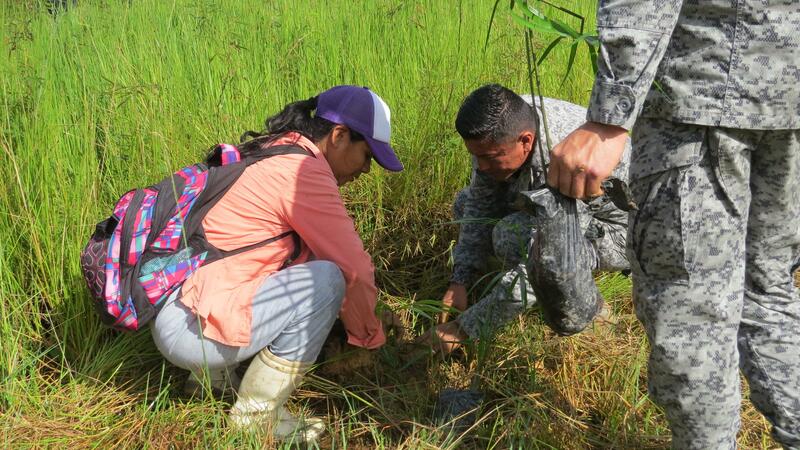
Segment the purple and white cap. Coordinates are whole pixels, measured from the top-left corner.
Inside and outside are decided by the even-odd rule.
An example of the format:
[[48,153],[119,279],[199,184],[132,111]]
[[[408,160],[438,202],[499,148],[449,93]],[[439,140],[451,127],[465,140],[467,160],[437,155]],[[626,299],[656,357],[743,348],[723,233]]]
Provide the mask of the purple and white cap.
[[397,172],[403,170],[402,164],[389,144],[391,131],[390,122],[390,110],[386,103],[376,94],[367,88],[349,85],[340,85],[329,89],[319,94],[316,112],[316,116],[321,117],[335,123],[346,126],[364,136],[376,162],[389,171]]

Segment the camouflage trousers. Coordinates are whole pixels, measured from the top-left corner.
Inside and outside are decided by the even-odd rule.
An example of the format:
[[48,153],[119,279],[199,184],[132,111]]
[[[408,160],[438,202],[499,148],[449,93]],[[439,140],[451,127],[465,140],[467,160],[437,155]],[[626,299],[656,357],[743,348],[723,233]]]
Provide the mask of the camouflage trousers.
[[[492,229],[491,236],[485,237],[492,240],[494,256],[499,260],[502,268],[478,302],[471,306],[456,319],[466,334],[473,338],[486,338],[528,309],[536,305],[536,296],[527,281],[526,263],[528,250],[535,235],[536,231],[530,215],[524,212],[511,212],[496,223]],[[595,269],[610,271],[628,270],[629,266],[625,251],[626,227],[623,220],[622,225],[594,219],[586,207],[581,207],[581,223],[583,230],[594,237],[590,241],[595,252]],[[463,204],[469,195],[469,188],[465,188],[457,194],[453,209],[456,220],[463,219]]]
[[664,408],[671,427],[673,449],[736,449],[736,434],[740,424],[740,390],[739,367],[749,381],[751,401],[773,425],[773,437],[786,448],[800,449],[800,299],[791,277],[800,253],[800,130],[778,131],[755,131],[704,127],[641,118],[634,129],[631,169],[631,186],[640,209],[629,221],[629,258],[632,267],[636,315],[643,324],[650,342],[649,385],[652,400]]

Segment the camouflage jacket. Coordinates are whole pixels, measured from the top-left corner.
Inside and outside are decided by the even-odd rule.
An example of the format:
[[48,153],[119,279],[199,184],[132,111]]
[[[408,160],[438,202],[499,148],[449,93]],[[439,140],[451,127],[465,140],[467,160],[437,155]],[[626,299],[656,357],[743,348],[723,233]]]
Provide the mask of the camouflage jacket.
[[586,120],[622,126],[630,131],[638,115],[700,125],[750,129],[800,129],[800,2],[793,0],[658,0],[651,1],[600,0],[597,15],[597,26],[601,46],[597,73]]
[[[512,206],[518,192],[540,188],[544,183],[542,161],[549,164],[549,157],[546,153],[543,159],[539,149],[539,145],[535,145],[530,157],[517,173],[507,181],[499,182],[477,169],[474,159],[468,197],[464,204],[463,221],[460,225],[460,231],[457,243],[453,251],[453,266],[452,282],[467,285],[471,284],[493,252],[492,239],[492,229],[496,220],[516,211]],[[554,146],[576,128],[583,124],[587,109],[577,105],[557,99],[544,98],[544,114],[551,143]],[[608,201],[603,201],[601,205],[593,201],[591,208],[582,202],[578,202],[578,207],[581,214],[581,224],[585,232],[593,217],[608,217],[612,220],[626,221],[627,213],[620,211]],[[627,182],[630,157],[630,142],[627,147],[620,164],[616,169],[613,175]],[[537,97],[537,110],[540,120],[540,134],[544,135],[543,116]],[[544,141],[542,146],[547,154],[547,147]],[[530,96],[522,96],[530,103]]]

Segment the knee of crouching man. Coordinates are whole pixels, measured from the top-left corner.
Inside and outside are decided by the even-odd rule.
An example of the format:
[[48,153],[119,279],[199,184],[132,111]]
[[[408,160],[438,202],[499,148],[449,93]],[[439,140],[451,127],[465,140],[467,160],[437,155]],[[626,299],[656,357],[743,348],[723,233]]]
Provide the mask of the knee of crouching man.
[[497,222],[492,231],[492,239],[494,254],[501,260],[510,265],[516,265],[526,260],[529,252],[529,249],[535,235],[535,230],[532,223],[533,219],[528,213],[522,212],[517,212],[509,215]]
[[554,332],[562,336],[568,336],[576,334],[587,328],[592,322],[598,312],[598,308],[577,308],[566,311],[561,310],[553,311],[543,306],[543,313],[545,321]]

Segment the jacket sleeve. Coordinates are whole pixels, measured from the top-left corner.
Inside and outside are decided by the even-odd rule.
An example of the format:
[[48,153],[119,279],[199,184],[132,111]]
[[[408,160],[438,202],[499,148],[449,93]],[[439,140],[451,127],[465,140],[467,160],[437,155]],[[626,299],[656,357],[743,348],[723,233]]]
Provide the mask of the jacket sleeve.
[[632,0],[600,0],[597,13],[597,26],[600,43],[600,49],[597,62],[598,68],[586,117],[590,121],[619,126],[630,130],[640,113],[646,96],[652,85],[659,65],[665,54],[682,7],[683,0],[636,1]]
[[286,179],[286,195],[282,196],[285,219],[310,249],[315,259],[331,261],[339,267],[343,274],[346,284],[345,296],[339,316],[345,326],[349,344],[370,349],[379,347],[386,342],[382,325],[375,313],[377,301],[377,290],[374,279],[374,268],[370,256],[365,250],[352,220],[346,210],[332,174],[321,165],[307,159],[296,169],[296,180]]
[[497,182],[483,172],[473,169],[470,185],[463,200],[463,216],[459,219],[460,225],[460,230],[457,243],[453,251],[453,271],[451,282],[467,286],[474,282],[475,275],[484,267],[486,261],[492,253],[492,229],[497,220],[502,217],[505,209],[503,201],[504,195],[508,188],[506,183]]

